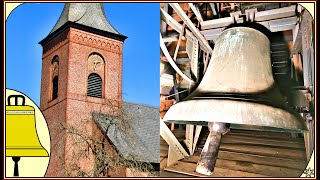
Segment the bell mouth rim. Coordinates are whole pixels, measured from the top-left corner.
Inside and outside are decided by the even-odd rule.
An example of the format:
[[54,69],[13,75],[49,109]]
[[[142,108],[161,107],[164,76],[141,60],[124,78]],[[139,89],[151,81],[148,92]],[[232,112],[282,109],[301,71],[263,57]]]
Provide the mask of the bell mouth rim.
[[247,125],[253,125],[263,127],[268,127],[281,129],[285,129],[291,132],[303,132],[308,130],[302,118],[299,114],[290,112],[283,109],[278,108],[262,104],[250,102],[242,101],[238,101],[222,99],[199,99],[197,100],[192,100],[182,101],[172,106],[167,112],[162,121],[171,122],[186,124],[199,124],[203,125],[203,123],[208,122],[218,122],[234,124]]

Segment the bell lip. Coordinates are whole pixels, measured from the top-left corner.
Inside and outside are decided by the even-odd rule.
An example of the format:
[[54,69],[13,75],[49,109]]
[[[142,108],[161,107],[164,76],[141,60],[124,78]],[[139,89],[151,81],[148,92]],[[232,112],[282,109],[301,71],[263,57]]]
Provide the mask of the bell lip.
[[[259,127],[265,127],[277,129],[286,129],[283,131],[297,132],[301,132],[308,131],[307,127],[302,118],[298,113],[290,112],[283,109],[278,108],[262,104],[250,102],[240,101],[212,99],[203,99],[199,100],[189,100],[180,102],[170,107],[162,120],[168,122],[173,122],[178,123],[185,122],[181,124],[199,124],[203,125],[208,122],[218,122],[243,125],[253,125]],[[291,124],[286,124],[289,122],[288,119],[291,119]]]
[[42,147],[43,148],[10,148],[6,147],[6,157],[49,157],[49,154],[47,150]]
[[34,111],[34,107],[29,105],[17,105],[19,106],[13,105],[6,105],[6,111],[16,111],[14,110],[19,111]]

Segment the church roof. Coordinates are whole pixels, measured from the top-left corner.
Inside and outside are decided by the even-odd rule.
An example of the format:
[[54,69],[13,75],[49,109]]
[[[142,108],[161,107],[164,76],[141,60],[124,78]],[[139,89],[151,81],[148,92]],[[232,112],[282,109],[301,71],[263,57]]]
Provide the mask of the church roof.
[[59,19],[54,27],[51,31],[50,34],[52,33],[68,22],[72,22],[90,27],[104,31],[116,34],[120,34],[109,22],[106,17],[106,15],[102,3],[65,3],[65,5],[62,13]]
[[113,118],[117,119],[117,117],[113,117],[106,115],[96,113],[92,115],[95,122],[102,131],[106,137],[108,137],[117,150],[124,158],[129,159],[133,158],[135,160],[143,162],[158,163],[160,162],[160,149],[159,145],[160,139],[159,111],[159,107],[153,107],[145,105],[127,102],[123,102],[123,111],[126,116],[126,122],[130,128],[125,130],[116,123],[111,122],[117,122]]
[[65,3],[64,9],[57,22],[49,34],[46,38],[39,42],[42,46],[51,40],[64,30],[69,27],[73,27],[82,30],[90,32],[107,37],[122,41],[124,41],[127,37],[119,33],[110,23],[107,19],[102,3]]

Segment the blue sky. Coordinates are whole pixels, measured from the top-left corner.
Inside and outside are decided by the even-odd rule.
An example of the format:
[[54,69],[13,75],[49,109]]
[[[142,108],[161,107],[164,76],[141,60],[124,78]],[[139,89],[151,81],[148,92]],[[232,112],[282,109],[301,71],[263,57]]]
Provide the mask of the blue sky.
[[[107,18],[112,25],[122,34],[129,38],[125,40],[123,52],[123,99],[127,101],[145,104],[155,106],[159,106],[159,49],[159,3],[104,3]],[[42,52],[42,47],[38,43],[47,36],[57,21],[63,9],[64,3],[25,3],[16,8],[10,15],[6,22],[6,87],[20,91],[30,97],[36,104],[40,105],[41,70]]]

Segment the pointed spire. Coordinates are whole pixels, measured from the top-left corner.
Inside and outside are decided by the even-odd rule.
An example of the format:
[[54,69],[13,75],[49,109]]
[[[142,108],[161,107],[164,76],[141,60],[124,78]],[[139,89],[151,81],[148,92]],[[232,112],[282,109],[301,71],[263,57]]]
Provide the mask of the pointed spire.
[[115,39],[117,40],[124,41],[127,37],[119,33],[110,23],[107,19],[102,3],[65,3],[63,11],[59,19],[47,37],[38,43],[43,45],[50,41],[53,38],[63,31],[65,28],[72,27],[82,30],[94,33],[100,35]]
[[58,21],[50,33],[51,34],[52,33],[68,22],[72,22],[90,27],[104,31],[105,31],[116,34],[120,34],[109,22],[106,17],[104,9],[102,3],[65,3],[65,5],[62,13]]

